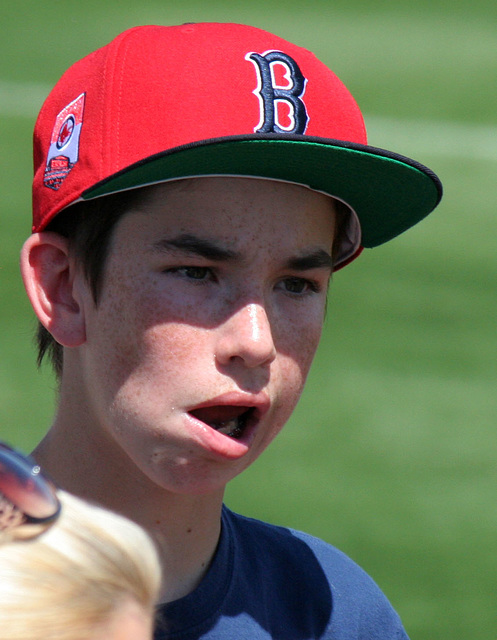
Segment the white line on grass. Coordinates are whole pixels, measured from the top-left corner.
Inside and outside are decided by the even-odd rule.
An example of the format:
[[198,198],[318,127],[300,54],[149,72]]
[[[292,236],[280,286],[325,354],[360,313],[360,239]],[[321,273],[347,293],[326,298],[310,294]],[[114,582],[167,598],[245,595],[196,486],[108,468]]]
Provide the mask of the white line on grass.
[[[416,120],[369,115],[365,117],[368,131],[369,144],[414,156],[419,155],[440,156],[457,159],[497,161],[497,125],[493,126],[475,123],[460,123],[448,121]],[[25,117],[34,119],[45,98],[50,90],[50,86],[40,83],[16,82],[0,80],[0,117]]]
[[50,90],[49,86],[42,83],[5,81],[0,79],[0,117],[20,117],[35,118],[39,110]]
[[458,159],[497,161],[497,126],[474,123],[462,123],[447,121],[400,119],[370,115],[365,117],[368,133],[368,139],[370,144],[413,155],[426,154]]

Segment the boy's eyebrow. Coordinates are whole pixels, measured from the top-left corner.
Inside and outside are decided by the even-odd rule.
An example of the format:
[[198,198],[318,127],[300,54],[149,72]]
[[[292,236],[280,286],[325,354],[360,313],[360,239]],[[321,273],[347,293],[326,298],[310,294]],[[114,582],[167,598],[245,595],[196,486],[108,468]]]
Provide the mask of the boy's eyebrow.
[[153,244],[154,248],[161,251],[175,249],[188,253],[220,261],[234,260],[240,256],[237,252],[221,247],[207,239],[198,237],[192,234],[182,234],[173,238],[159,240]]
[[[154,249],[161,251],[174,250],[179,250],[185,253],[196,255],[209,259],[220,261],[226,261],[239,259],[240,255],[238,252],[222,247],[207,239],[196,236],[192,234],[182,234],[172,238],[164,238],[152,244]],[[296,271],[304,271],[318,268],[333,269],[333,260],[331,255],[326,251],[322,249],[317,249],[301,255],[292,257],[288,260],[286,264],[288,268]]]
[[328,252],[322,249],[315,249],[317,250],[304,254],[304,255],[291,258],[287,263],[289,268],[298,271],[304,271],[318,268],[333,269],[333,258]]

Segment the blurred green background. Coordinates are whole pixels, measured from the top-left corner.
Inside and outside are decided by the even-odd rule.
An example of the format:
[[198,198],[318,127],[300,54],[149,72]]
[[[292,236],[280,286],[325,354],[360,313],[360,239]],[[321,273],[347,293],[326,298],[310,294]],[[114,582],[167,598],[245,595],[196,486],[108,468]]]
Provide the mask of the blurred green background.
[[18,251],[30,228],[31,131],[36,113],[52,84],[70,64],[131,25],[153,23],[173,24],[199,20],[243,22],[265,28],[312,50],[342,78],[358,100],[368,125],[370,143],[411,156],[434,169],[445,184],[445,197],[437,212],[405,235],[364,255],[336,276],[331,288],[327,325],[306,392],[292,421],[271,449],[228,489],[227,504],[243,513],[309,531],[340,547],[373,575],[398,610],[412,640],[485,640],[496,637],[497,537],[497,430],[496,355],[497,270],[495,209],[497,200],[497,3],[487,0],[465,1],[417,0],[274,2],[122,0],[76,2],[20,0],[15,3],[2,2],[0,12],[0,398],[2,413],[1,437],[28,451],[48,428],[54,406],[54,382],[48,367],[37,373],[32,337],[35,324],[18,275]]

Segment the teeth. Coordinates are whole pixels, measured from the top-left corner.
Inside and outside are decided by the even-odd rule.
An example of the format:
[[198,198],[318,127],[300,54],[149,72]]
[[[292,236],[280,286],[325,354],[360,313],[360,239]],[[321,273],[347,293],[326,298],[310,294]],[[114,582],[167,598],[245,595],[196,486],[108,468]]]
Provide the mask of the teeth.
[[217,431],[226,435],[234,438],[238,438],[242,435],[245,424],[245,416],[243,415],[223,422],[217,423],[211,423],[210,426],[217,430]]

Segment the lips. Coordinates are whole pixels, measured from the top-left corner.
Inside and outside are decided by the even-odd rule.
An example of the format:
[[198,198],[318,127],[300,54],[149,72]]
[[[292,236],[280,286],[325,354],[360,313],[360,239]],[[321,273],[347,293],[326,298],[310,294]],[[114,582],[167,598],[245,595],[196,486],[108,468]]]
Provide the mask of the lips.
[[246,406],[220,405],[213,405],[199,408],[189,411],[196,419],[201,421],[217,431],[232,438],[237,439],[241,438],[245,431],[249,418],[254,414],[254,407]]

